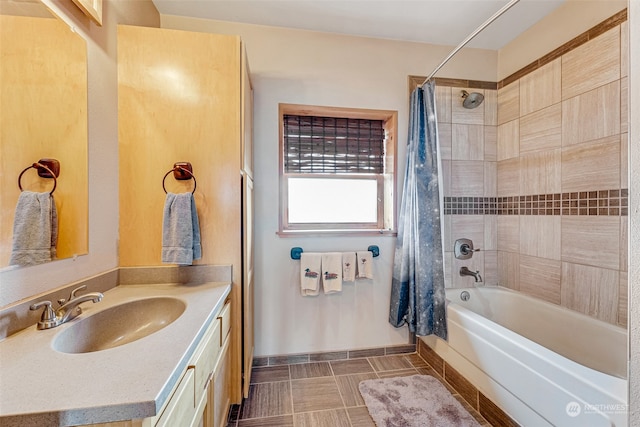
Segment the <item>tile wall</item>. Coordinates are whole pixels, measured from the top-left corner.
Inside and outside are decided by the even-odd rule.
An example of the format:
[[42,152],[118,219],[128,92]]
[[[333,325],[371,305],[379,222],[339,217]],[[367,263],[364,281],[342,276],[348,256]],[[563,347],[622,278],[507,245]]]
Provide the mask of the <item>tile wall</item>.
[[[478,270],[487,284],[497,285],[497,247],[496,234],[497,214],[496,207],[497,185],[497,89],[478,88],[482,84],[474,84],[470,87],[455,86],[455,82],[441,82],[436,80],[436,97],[438,129],[440,139],[445,201],[445,279],[447,287],[466,287],[473,286],[474,280],[471,276],[460,277],[459,273],[460,267],[465,266],[474,271]],[[454,241],[460,238],[469,238],[480,251],[475,253],[471,259],[463,261],[455,259],[453,255]],[[469,93],[476,92],[484,95],[484,102],[474,109],[465,109],[462,105],[462,93],[463,89]]]
[[[578,37],[582,44],[571,42],[551,53],[497,84],[498,90],[489,89],[490,84],[468,84],[477,88],[460,87],[449,81],[437,81],[436,100],[444,180],[445,208],[445,272],[447,288],[473,286],[473,277],[458,275],[461,266],[480,271],[487,285],[498,284],[623,327],[627,324],[627,213],[628,197],[627,157],[627,60],[627,15],[621,13]],[[459,238],[470,238],[480,250],[469,260],[456,260],[453,255],[454,241]],[[483,93],[485,100],[478,108],[469,110],[462,107],[461,90]]]
[[497,283],[502,285],[611,323],[626,326],[627,264],[627,82],[626,49],[627,25],[625,21],[537,69],[500,88],[497,93],[496,184],[496,212],[495,221],[496,243],[490,249],[497,250]]

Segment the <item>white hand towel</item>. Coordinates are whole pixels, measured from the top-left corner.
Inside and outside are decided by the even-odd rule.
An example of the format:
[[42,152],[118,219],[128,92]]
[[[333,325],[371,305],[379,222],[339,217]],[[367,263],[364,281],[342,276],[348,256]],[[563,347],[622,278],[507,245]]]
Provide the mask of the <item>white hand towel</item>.
[[301,255],[300,267],[301,265],[301,292],[303,296],[315,296],[319,294],[319,281],[321,269],[321,263],[322,257],[320,253],[309,253],[303,252]]
[[9,264],[25,266],[41,264],[55,259],[58,228],[57,212],[54,199],[48,192],[42,193],[27,191],[21,191],[16,207],[13,228],[13,236],[12,251]]
[[201,250],[199,222],[193,194],[189,192],[179,194],[167,193],[163,212],[162,249],[162,262],[183,265],[191,265],[193,261],[201,258]]
[[358,252],[357,255],[358,270],[357,275],[358,278],[364,278],[373,279],[372,258],[372,252],[368,251],[364,252]]
[[351,282],[355,281],[356,271],[356,256],[355,252],[346,252],[342,254],[342,261],[343,281],[347,282]]
[[323,288],[325,294],[336,293],[342,291],[342,253],[324,253],[322,256]]

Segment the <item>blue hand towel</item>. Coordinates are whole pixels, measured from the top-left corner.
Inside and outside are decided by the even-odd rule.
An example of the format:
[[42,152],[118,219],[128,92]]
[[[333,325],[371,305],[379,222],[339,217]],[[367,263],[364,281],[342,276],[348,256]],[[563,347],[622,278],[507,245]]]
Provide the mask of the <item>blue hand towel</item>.
[[42,193],[27,191],[22,191],[17,202],[14,219],[12,251],[9,264],[25,266],[41,264],[55,259],[56,253],[58,226],[56,206],[52,195],[48,192]]
[[185,265],[191,265],[193,261],[201,258],[201,250],[199,222],[194,198],[192,193],[183,193],[179,194],[171,193],[167,193],[165,201],[163,221],[163,235],[162,262],[167,263]]

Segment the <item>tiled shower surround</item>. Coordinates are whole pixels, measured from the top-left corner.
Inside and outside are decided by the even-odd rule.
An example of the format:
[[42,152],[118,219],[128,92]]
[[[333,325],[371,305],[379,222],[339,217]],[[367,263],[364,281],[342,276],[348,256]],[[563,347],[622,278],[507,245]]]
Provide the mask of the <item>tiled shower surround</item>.
[[[608,322],[627,327],[627,208],[628,202],[627,153],[627,20],[623,11],[499,83],[496,90],[486,83],[464,88],[454,82],[438,81],[436,99],[444,179],[445,208],[446,282],[449,287],[473,287],[473,278],[457,274],[462,265],[481,272],[486,284],[499,284]],[[468,261],[453,258],[454,241],[462,237],[472,239],[476,248],[481,248]],[[483,93],[485,100],[478,108],[469,110],[462,108],[461,90]]]

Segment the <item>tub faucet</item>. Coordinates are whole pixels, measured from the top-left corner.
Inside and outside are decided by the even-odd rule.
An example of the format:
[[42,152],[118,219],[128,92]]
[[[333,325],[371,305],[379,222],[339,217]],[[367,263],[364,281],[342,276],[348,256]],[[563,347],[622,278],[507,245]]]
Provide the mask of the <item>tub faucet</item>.
[[475,278],[475,282],[478,283],[482,282],[482,278],[478,270],[474,272],[468,269],[468,267],[464,266],[462,267],[461,267],[459,272],[460,276],[472,276]]
[[73,290],[68,299],[63,299],[57,300],[60,306],[54,310],[50,301],[43,301],[31,305],[29,310],[36,310],[42,307],[45,307],[40,320],[37,325],[38,330],[47,329],[56,327],[73,319],[83,312],[79,305],[90,301],[94,303],[100,302],[103,298],[103,294],[99,292],[88,293],[77,297],[76,293],[81,290],[86,289],[86,284]]

